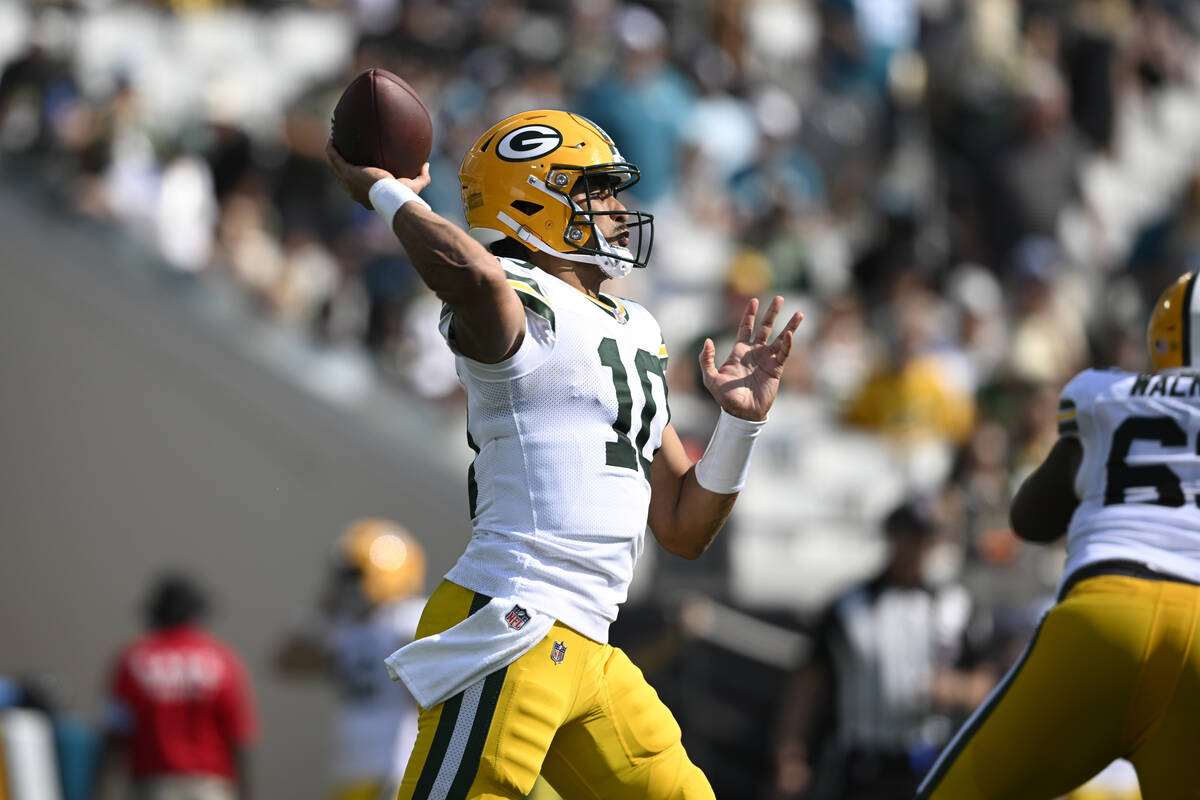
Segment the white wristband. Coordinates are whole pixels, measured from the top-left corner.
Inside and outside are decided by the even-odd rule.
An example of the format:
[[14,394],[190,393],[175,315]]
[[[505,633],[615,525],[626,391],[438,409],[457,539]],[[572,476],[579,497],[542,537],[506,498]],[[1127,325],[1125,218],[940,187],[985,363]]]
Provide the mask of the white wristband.
[[744,486],[755,441],[765,421],[752,421],[736,417],[722,410],[720,416],[705,453],[695,465],[695,477],[700,486],[715,494],[732,494],[740,491]]
[[369,199],[373,207],[390,229],[397,211],[405,204],[409,202],[415,202],[429,209],[429,204],[408,187],[394,178],[377,180],[369,191]]

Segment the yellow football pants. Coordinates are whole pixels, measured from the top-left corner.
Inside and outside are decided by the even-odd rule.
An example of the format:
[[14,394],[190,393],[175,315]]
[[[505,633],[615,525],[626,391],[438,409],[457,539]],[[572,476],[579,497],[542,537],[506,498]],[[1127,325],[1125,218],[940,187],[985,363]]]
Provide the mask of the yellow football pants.
[[1081,785],[1118,756],[1135,764],[1144,800],[1182,800],[1200,796],[1200,586],[1113,575],[1102,575],[1081,581],[1047,614],[1022,658],[949,744],[922,784],[918,797],[939,800],[999,799],[1038,800],[1057,797]]
[[[399,792],[400,800],[441,800],[445,798],[524,798],[540,773],[566,800],[626,798],[715,800],[706,776],[689,760],[682,744],[679,726],[642,674],[621,650],[594,641],[557,622],[545,639],[525,655],[434,708],[420,710],[418,737]],[[488,599],[444,580],[430,598],[418,627],[417,638],[440,632],[460,622]],[[557,648],[564,648],[558,661],[551,657]]]

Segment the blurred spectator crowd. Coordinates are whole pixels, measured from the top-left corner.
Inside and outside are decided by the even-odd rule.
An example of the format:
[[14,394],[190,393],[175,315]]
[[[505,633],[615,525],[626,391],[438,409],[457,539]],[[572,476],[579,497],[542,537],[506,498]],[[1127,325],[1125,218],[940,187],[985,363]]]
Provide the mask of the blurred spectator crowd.
[[378,366],[379,379],[436,402],[459,398],[452,360],[436,334],[437,301],[418,284],[400,248],[375,215],[350,203],[329,179],[321,153],[340,88],[369,65],[391,69],[415,86],[434,116],[433,181],[425,196],[439,214],[462,221],[456,170],[468,146],[494,121],[522,109],[553,106],[578,111],[605,127],[644,176],[625,203],[656,213],[653,264],[611,290],[641,300],[658,315],[673,353],[669,381],[675,425],[698,456],[715,416],[697,378],[695,355],[705,336],[726,339],[747,297],[781,293],[807,314],[786,382],[724,544],[710,559],[711,593],[742,607],[790,608],[809,619],[839,591],[879,570],[886,558],[878,521],[904,496],[934,497],[941,534],[928,568],[933,579],[965,583],[993,662],[1003,668],[1052,593],[1060,568],[1056,551],[1023,547],[1007,527],[1010,493],[1055,442],[1057,392],[1076,371],[1092,364],[1146,369],[1144,329],[1148,306],[1173,276],[1200,264],[1200,4],[1179,0],[668,0],[633,5],[610,0],[369,0],[26,3],[0,0],[0,163],[41,172],[69,212],[112,221],[159,255],[164,270],[239,287],[254,310],[328,348],[356,341]]

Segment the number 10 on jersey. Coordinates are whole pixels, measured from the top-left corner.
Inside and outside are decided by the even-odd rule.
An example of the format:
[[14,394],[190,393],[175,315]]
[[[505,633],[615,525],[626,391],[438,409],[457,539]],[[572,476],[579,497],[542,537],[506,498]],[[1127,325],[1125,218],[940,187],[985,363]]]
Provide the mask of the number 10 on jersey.
[[650,460],[644,454],[644,448],[651,434],[652,424],[658,410],[649,376],[656,375],[662,383],[664,400],[667,393],[665,375],[662,360],[656,355],[642,349],[636,351],[634,362],[641,386],[644,402],[639,424],[635,433],[632,429],[632,411],[633,403],[627,368],[622,361],[616,340],[606,336],[600,343],[598,352],[601,363],[611,370],[618,407],[613,429],[617,436],[616,441],[605,442],[605,464],[637,471],[640,467],[648,481],[650,473]]

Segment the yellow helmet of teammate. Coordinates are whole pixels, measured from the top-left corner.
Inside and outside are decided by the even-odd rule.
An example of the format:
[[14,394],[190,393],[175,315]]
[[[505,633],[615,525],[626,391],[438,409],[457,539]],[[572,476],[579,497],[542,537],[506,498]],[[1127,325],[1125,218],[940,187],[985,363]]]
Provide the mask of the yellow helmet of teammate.
[[1153,309],[1148,326],[1148,344],[1151,361],[1155,370],[1196,365],[1200,360],[1199,343],[1200,329],[1200,297],[1194,296],[1195,272],[1186,272],[1161,294]]
[[[487,247],[507,237],[519,242],[530,251],[541,251],[568,260],[596,264],[610,278],[624,277],[635,267],[645,267],[649,257],[653,238],[653,214],[633,211],[592,211],[590,197],[594,189],[606,188],[617,194],[640,180],[640,170],[622,157],[613,141],[603,129],[582,116],[557,110],[536,110],[513,115],[487,130],[468,151],[459,172],[464,209],[471,234]],[[610,242],[595,227],[595,217],[623,215],[630,234],[629,247]],[[571,199],[571,194],[582,192],[589,198],[582,206]]]
[[338,543],[339,556],[350,566],[361,573],[360,586],[371,603],[378,604],[401,599],[414,594],[422,588],[425,576],[425,555],[421,546],[406,528],[390,520],[379,518],[364,518],[353,521],[342,534]]

